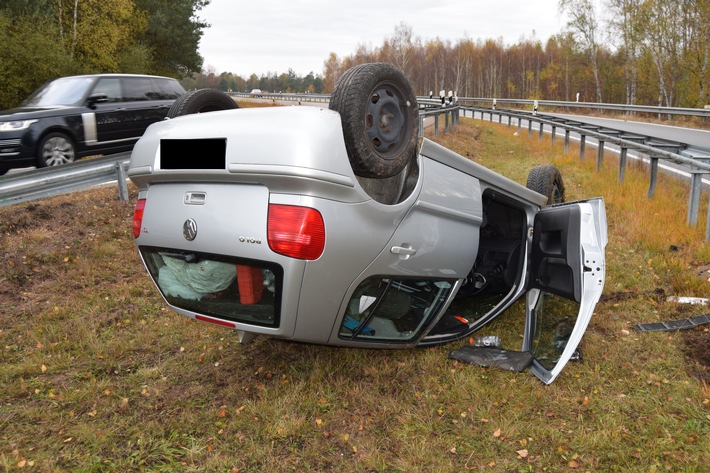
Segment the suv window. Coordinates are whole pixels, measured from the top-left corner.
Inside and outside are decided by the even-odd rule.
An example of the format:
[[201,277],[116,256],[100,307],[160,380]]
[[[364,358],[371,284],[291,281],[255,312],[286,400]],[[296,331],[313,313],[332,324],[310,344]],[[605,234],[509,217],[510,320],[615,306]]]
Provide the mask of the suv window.
[[122,79],[123,85],[124,101],[138,101],[153,100],[157,99],[152,82],[151,78],[133,77]]
[[179,82],[173,79],[153,79],[155,92],[157,95],[154,99],[167,100],[174,100],[183,95],[185,91],[179,83]]
[[101,78],[97,83],[92,92],[94,94],[104,94],[107,96],[108,102],[118,102],[122,101],[122,98],[120,80],[117,78]]

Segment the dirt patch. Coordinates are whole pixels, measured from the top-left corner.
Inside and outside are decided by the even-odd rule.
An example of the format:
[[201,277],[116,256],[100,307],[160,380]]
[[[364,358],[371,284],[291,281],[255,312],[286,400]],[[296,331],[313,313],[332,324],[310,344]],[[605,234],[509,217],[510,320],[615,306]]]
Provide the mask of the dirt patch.
[[683,341],[683,351],[690,361],[692,361],[691,374],[697,378],[705,382],[710,384],[710,330],[706,327],[701,327],[697,329],[683,331],[681,336]]

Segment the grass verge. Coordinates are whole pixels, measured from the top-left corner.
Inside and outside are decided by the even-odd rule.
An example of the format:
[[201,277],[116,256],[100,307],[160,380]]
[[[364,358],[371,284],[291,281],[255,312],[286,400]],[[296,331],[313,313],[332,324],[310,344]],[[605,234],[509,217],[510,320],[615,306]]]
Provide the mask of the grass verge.
[[[132,205],[118,201],[112,187],[0,209],[0,471],[338,471],[406,472],[515,471],[703,471],[710,460],[710,389],[707,382],[708,331],[641,334],[631,328],[638,322],[664,320],[702,313],[702,309],[668,303],[665,295],[710,297],[710,283],[698,276],[710,262],[710,250],[700,229],[685,226],[688,185],[663,176],[654,201],[644,198],[648,180],[644,170],[631,165],[623,185],[616,184],[616,162],[610,154],[599,172],[594,159],[581,162],[576,154],[526,136],[513,136],[513,129],[464,119],[455,132],[437,138],[445,145],[523,184],[531,166],[550,162],[562,169],[569,200],[603,194],[607,205],[610,236],[605,293],[582,343],[583,361],[570,364],[552,386],[545,386],[529,373],[510,373],[451,362],[446,355],[454,346],[404,351],[338,349],[259,338],[250,345],[240,345],[232,332],[182,317],[167,310],[137,258],[131,235]],[[506,332],[514,312],[480,331],[486,334]]]

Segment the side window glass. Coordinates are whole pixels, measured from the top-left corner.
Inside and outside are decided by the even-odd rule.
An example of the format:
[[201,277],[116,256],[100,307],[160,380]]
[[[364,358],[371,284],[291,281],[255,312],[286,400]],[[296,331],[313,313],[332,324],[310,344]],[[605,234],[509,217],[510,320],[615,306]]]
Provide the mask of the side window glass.
[[580,304],[569,299],[542,292],[534,309],[532,352],[536,359],[548,370],[553,370],[566,346],[577,320],[580,308]]
[[448,280],[392,279],[384,277],[372,277],[361,283],[351,297],[339,333],[340,338],[389,342],[404,342],[416,339],[438,313],[452,290],[454,282]]
[[168,79],[154,79],[155,99],[164,100],[172,100],[176,99],[181,96],[184,92],[178,82],[174,80]]
[[122,101],[122,97],[120,79],[116,78],[101,78],[97,83],[92,92],[92,94],[103,94],[107,96],[108,102],[118,102]]
[[136,77],[131,77],[127,78],[123,78],[124,97],[125,101],[137,101],[156,100],[156,94],[152,86],[151,80],[150,78]]

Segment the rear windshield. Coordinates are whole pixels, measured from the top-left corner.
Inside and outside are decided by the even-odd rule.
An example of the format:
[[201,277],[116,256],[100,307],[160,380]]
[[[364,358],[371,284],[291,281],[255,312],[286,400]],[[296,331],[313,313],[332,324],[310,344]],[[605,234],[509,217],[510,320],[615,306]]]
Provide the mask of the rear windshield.
[[283,269],[279,266],[269,263],[208,254],[141,246],[140,250],[149,272],[156,283],[161,293],[170,305],[199,314],[236,322],[269,327],[278,327],[280,320],[280,305]]

